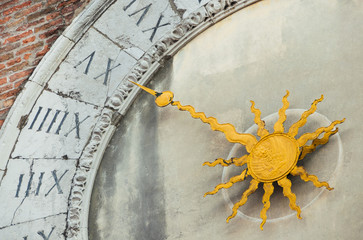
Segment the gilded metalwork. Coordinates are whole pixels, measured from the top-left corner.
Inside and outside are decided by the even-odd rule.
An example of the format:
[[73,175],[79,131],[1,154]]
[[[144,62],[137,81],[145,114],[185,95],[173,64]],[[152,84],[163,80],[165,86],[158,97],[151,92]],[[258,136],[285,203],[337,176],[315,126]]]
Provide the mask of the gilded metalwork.
[[[230,188],[237,182],[244,181],[247,176],[252,176],[249,188],[243,193],[240,201],[234,204],[231,215],[226,220],[227,222],[236,216],[239,207],[243,206],[247,202],[248,196],[257,190],[259,183],[263,183],[264,194],[262,200],[264,206],[260,214],[262,221],[260,227],[262,231],[267,218],[266,212],[270,207],[270,197],[274,191],[273,182],[277,182],[283,189],[283,193],[290,201],[289,207],[297,212],[297,217],[300,219],[301,208],[296,204],[296,196],[291,190],[291,181],[286,177],[290,174],[294,176],[298,176],[305,181],[311,181],[317,188],[324,187],[329,190],[333,190],[327,182],[320,182],[315,175],[309,175],[303,167],[296,165],[298,161],[303,159],[307,154],[313,152],[318,145],[322,145],[327,143],[330,136],[338,132],[337,124],[343,123],[345,119],[333,121],[328,127],[318,128],[314,133],[306,133],[297,139],[295,139],[299,129],[307,123],[307,117],[315,112],[317,108],[317,104],[323,100],[323,95],[312,103],[310,109],[304,112],[299,120],[291,126],[289,130],[285,134],[283,124],[286,119],[286,111],[289,105],[287,98],[289,94],[288,90],[282,100],[283,106],[278,112],[279,118],[275,124],[273,133],[269,133],[265,127],[265,123],[260,119],[261,114],[260,110],[255,108],[255,104],[252,100],[251,111],[255,116],[254,122],[258,125],[257,135],[260,137],[260,141],[252,134],[237,133],[232,123],[221,124],[213,117],[206,117],[203,112],[195,112],[194,107],[181,105],[179,101],[173,101],[174,94],[169,91],[158,93],[150,89],[133,82],[135,84],[144,90],[156,97],[155,101],[158,106],[163,107],[170,104],[177,107],[182,111],[188,111],[192,117],[209,124],[214,131],[220,131],[224,133],[227,140],[233,143],[239,143],[245,146],[248,154],[239,158],[234,158],[227,160],[219,158],[212,162],[205,162],[202,164],[212,167],[219,165],[226,167],[231,165],[240,166],[247,164],[247,168],[243,170],[241,174],[233,177],[228,182],[219,184],[215,187],[213,191],[207,192],[203,196],[216,194],[222,188]],[[309,140],[313,140],[311,145],[305,145]],[[322,138],[318,138],[323,132],[324,134]]]

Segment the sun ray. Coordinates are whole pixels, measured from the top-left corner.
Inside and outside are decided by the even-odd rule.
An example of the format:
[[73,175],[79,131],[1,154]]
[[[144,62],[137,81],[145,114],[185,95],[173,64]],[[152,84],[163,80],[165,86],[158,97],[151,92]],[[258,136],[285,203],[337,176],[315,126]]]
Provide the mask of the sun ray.
[[263,227],[266,221],[267,217],[266,213],[267,211],[270,207],[270,197],[272,194],[274,190],[273,183],[264,183],[263,187],[265,192],[263,196],[262,201],[264,205],[263,209],[261,211],[260,216],[262,219],[263,220],[260,226],[261,230],[263,230]]
[[179,101],[174,101],[176,102],[171,102],[171,105],[176,106],[177,106],[179,110],[186,111],[188,111],[194,119],[195,118],[200,119],[202,122],[210,124],[212,130],[216,131],[220,131],[224,133],[226,137],[227,140],[233,143],[239,143],[246,146],[246,150],[249,152],[251,151],[253,147],[257,142],[257,140],[255,136],[251,134],[243,134],[236,132],[235,127],[231,124],[228,123],[224,124],[219,124],[216,119],[217,118],[212,117],[208,117],[207,119],[206,115],[202,112],[195,112],[195,108],[189,105],[185,106],[181,105]]
[[296,205],[296,196],[295,194],[291,192],[291,181],[286,177],[284,177],[284,178],[278,181],[278,185],[282,187],[283,187],[283,195],[290,199],[290,203],[289,205],[291,209],[296,211],[297,212],[297,216],[300,220],[301,219],[300,212],[301,214],[301,210],[300,207]]
[[338,132],[338,128],[337,128],[333,131],[329,131],[325,132],[324,136],[320,139],[317,138],[313,140],[312,144],[308,146],[303,146],[299,160],[302,160],[307,154],[312,152],[315,151],[315,150],[318,145],[322,145],[326,144],[329,140],[329,138],[332,134],[333,135]]
[[304,126],[307,120],[307,117],[316,111],[317,107],[317,104],[323,100],[323,95],[321,95],[321,98],[314,100],[314,101],[311,105],[310,109],[304,112],[301,117],[299,121],[293,124],[290,128],[288,134],[289,135],[293,137],[295,137],[297,134],[300,127]]
[[237,212],[239,207],[243,206],[247,201],[248,196],[255,192],[258,188],[259,181],[252,179],[249,187],[243,194],[240,201],[235,204],[232,209],[233,211],[233,212],[226,220],[227,224],[229,221],[229,220],[236,216]]
[[207,192],[204,195],[204,197],[208,195],[213,195],[217,193],[220,189],[225,188],[230,188],[234,183],[239,182],[244,180],[248,173],[246,168],[240,175],[235,176],[231,178],[230,179],[228,182],[224,183],[218,184],[213,191]]
[[317,176],[313,175],[311,175],[307,174],[306,170],[301,166],[297,167],[297,165],[291,172],[291,174],[295,176],[299,175],[301,179],[305,181],[306,182],[310,181],[315,185],[313,186],[319,187],[317,188],[324,187],[328,189],[328,190],[332,190],[335,188],[331,188],[327,182],[321,182],[319,181]]
[[221,158],[216,159],[214,162],[208,162],[208,161],[203,163],[203,167],[205,165],[212,167],[217,166],[215,165],[219,164],[223,166],[231,166],[229,165],[234,164],[236,166],[242,166],[247,163],[247,155],[245,155],[239,158],[231,158],[230,160],[226,160]]
[[306,133],[301,136],[297,141],[300,147],[304,146],[305,145],[307,141],[315,139],[323,132],[327,132],[332,130],[335,126],[336,125],[344,122],[345,120],[345,118],[341,120],[337,120],[331,123],[328,127],[324,127],[318,128],[315,132],[311,133]]
[[258,125],[258,128],[257,135],[262,138],[263,137],[266,135],[270,134],[269,133],[267,129],[265,129],[265,122],[261,120],[260,115],[261,117],[261,112],[258,108],[257,110],[254,106],[255,106],[254,100],[253,102],[252,100],[250,101],[252,105],[251,106],[251,112],[255,114],[254,122]]
[[289,106],[289,102],[288,102],[287,98],[289,95],[289,91],[287,90],[285,95],[282,100],[283,104],[282,108],[279,110],[278,115],[279,113],[279,118],[277,122],[275,123],[274,128],[274,133],[282,133],[284,132],[284,128],[283,124],[286,120],[286,110]]

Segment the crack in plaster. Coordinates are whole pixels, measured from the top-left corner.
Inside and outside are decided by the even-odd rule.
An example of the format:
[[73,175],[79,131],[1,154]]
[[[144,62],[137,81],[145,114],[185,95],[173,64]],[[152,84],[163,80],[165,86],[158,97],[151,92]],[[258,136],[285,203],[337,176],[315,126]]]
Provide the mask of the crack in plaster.
[[62,215],[66,215],[68,213],[66,212],[62,212],[60,213],[54,214],[43,217],[37,218],[31,220],[20,222],[14,224],[8,225],[1,227],[0,226],[0,230],[10,227],[15,226],[26,223],[29,223],[43,219],[46,220],[47,218],[54,217]]

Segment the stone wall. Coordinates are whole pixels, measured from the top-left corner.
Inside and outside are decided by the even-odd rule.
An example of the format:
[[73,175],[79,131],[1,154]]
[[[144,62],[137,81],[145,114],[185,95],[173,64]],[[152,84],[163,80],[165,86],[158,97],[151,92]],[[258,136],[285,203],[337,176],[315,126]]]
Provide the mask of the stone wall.
[[30,76],[37,65],[63,31],[72,21],[85,7],[91,0],[35,0],[31,1],[27,0],[2,0],[0,7],[0,127],[1,127],[8,113],[24,83]]

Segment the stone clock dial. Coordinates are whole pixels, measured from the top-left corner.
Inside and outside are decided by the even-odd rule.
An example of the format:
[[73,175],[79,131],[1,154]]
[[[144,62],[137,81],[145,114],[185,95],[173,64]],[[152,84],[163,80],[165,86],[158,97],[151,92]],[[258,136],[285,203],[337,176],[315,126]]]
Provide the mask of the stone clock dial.
[[[328,125],[334,120],[346,117],[347,121],[339,127],[339,133],[332,137],[328,143],[307,156],[298,166],[302,166],[311,174],[317,175],[321,181],[327,181],[335,190],[329,191],[313,187],[313,183],[305,183],[300,178],[289,176],[298,204],[302,210],[302,220],[296,219],[296,213],[289,208],[289,200],[283,196],[282,189],[276,183],[263,233],[259,228],[263,192],[262,187],[249,197],[247,204],[240,208],[236,217],[226,223],[226,218],[231,214],[233,205],[248,187],[250,180],[239,183],[212,196],[202,197],[205,192],[212,191],[217,184],[225,182],[241,172],[241,168],[231,166],[227,168],[202,166],[203,162],[223,158],[239,157],[246,153],[245,146],[228,142],[222,133],[211,131],[209,126],[174,107],[158,108],[154,102],[154,97],[144,92],[139,95],[121,122],[107,149],[97,175],[92,196],[89,223],[89,239],[100,239],[122,237],[129,239],[240,239],[259,239],[266,237],[290,239],[299,236],[325,238],[354,238],[359,228],[353,223],[361,221],[359,215],[342,216],[342,212],[348,211],[349,206],[358,205],[359,199],[350,194],[355,190],[360,195],[357,183],[361,177],[353,172],[360,164],[351,160],[359,156],[359,130],[355,134],[348,129],[361,129],[359,123],[363,113],[355,110],[363,102],[360,65],[363,59],[356,51],[361,45],[354,30],[354,17],[337,30],[332,16],[339,12],[343,14],[349,7],[326,5],[322,2],[311,5],[304,3],[287,4],[282,2],[258,4],[236,13],[206,30],[183,48],[158,71],[147,86],[160,92],[170,90],[175,94],[174,98],[185,105],[191,105],[208,116],[216,117],[220,123],[232,123],[238,131],[256,134],[257,126],[254,126],[254,116],[249,109],[251,99],[261,111],[268,130],[272,131],[282,105],[281,98],[288,89],[290,106],[287,112],[286,130],[296,122],[313,101],[324,94],[324,101],[318,104],[318,111],[308,118],[307,124],[299,130],[299,136],[306,132],[314,132],[317,128]],[[354,16],[360,16],[359,11],[352,10]],[[342,197],[348,205],[342,203]]]
[[[359,184],[362,180],[361,145],[363,95],[362,40],[363,4],[359,1],[303,1],[213,0],[209,1],[165,0],[147,0],[111,1],[95,0],[63,34],[35,71],[17,100],[4,125],[0,138],[0,190],[2,217],[0,221],[0,239],[232,239],[309,239],[357,239],[362,225],[360,203],[363,196]],[[139,90],[128,79],[161,92],[169,89],[183,105],[190,105],[223,123],[232,123],[238,132],[257,135],[250,100],[254,101],[268,130],[272,132],[287,89],[290,93],[285,130],[297,121],[314,100],[324,94],[324,100],[318,104],[316,112],[299,131],[297,137],[330,124],[333,120],[347,118],[339,127],[339,132],[297,164],[323,181],[327,181],[334,190],[321,189],[294,176],[288,176],[292,183],[291,190],[296,196],[296,204],[300,206],[302,220],[297,218],[281,188],[275,183],[264,231],[260,230],[263,190],[262,186],[248,198],[247,203],[238,209],[237,215],[226,224],[226,218],[231,215],[233,206],[250,185],[251,177],[211,196],[202,196],[243,171],[244,167],[201,166],[206,161],[211,162],[218,158],[228,159],[246,154],[246,148],[240,144],[230,143],[221,132],[211,131],[210,126],[171,106],[160,108],[155,105],[153,96]]]

